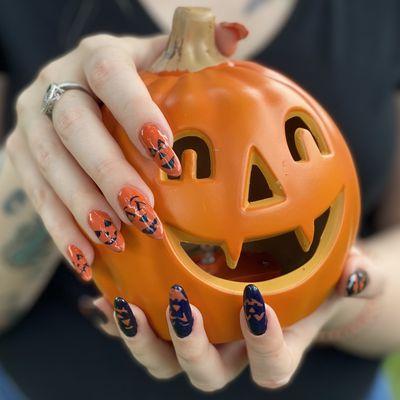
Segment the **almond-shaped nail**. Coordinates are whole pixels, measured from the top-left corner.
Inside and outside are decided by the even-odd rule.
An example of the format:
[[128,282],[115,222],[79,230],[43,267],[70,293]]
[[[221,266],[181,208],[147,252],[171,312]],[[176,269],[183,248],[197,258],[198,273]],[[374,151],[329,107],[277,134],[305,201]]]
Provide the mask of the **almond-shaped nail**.
[[236,35],[237,39],[237,40],[241,40],[247,37],[249,33],[248,29],[242,24],[241,23],[233,22],[223,22],[219,25],[225,29],[229,29],[231,31]]
[[176,177],[181,175],[181,167],[180,162],[174,151],[168,143],[167,137],[162,133],[158,126],[152,123],[147,123],[141,128],[139,136],[141,143],[148,153],[153,159],[159,167],[163,170],[170,176]]
[[361,269],[358,269],[351,274],[348,279],[346,287],[346,291],[348,296],[352,296],[356,295],[360,293],[364,290],[368,283],[368,276],[367,272]]
[[163,236],[163,226],[156,213],[149,203],[146,197],[138,190],[132,187],[124,187],[120,192],[118,196],[119,202],[121,207],[130,221],[142,232],[156,239],[161,239]]
[[124,334],[129,337],[134,337],[137,332],[137,322],[135,317],[129,305],[126,300],[121,297],[116,297],[114,301],[114,309],[118,322],[119,327]]
[[193,323],[194,321],[189,301],[187,296],[184,290],[181,286],[177,285],[173,285],[170,290],[169,297],[169,317],[173,328],[178,337],[183,338],[189,335],[192,331]]
[[113,251],[118,252],[124,251],[125,247],[125,243],[124,239],[122,235],[115,226],[112,221],[110,216],[106,213],[102,211],[98,210],[93,210],[89,212],[88,219],[89,225],[96,235],[101,242],[110,247]]
[[243,295],[243,304],[244,312],[247,324],[250,331],[255,335],[261,335],[265,333],[267,328],[268,321],[266,315],[265,303],[261,294],[258,288],[254,284],[250,284],[245,287]]
[[88,263],[86,258],[81,250],[77,246],[70,244],[67,249],[69,257],[74,269],[84,281],[89,281],[92,279],[92,271]]

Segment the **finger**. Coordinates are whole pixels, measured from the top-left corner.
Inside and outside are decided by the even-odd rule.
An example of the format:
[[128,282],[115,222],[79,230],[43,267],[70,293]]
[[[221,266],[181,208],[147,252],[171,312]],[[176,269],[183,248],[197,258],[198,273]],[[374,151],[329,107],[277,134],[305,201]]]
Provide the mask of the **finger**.
[[121,224],[118,217],[90,178],[84,172],[65,148],[55,132],[49,119],[42,115],[28,114],[25,118],[30,118],[30,122],[26,129],[26,134],[33,156],[46,180],[72,214],[77,222],[92,240],[97,243],[102,243],[115,252],[120,252],[124,250],[124,239],[119,230]]
[[158,167],[171,176],[179,176],[181,172],[181,166],[178,158],[172,149],[173,137],[171,130],[165,118],[158,107],[153,101],[144,83],[137,72],[132,55],[118,48],[112,47],[103,47],[91,55],[84,63],[86,78],[92,90],[106,105],[114,116],[123,127],[134,144],[143,155],[154,160]]
[[90,266],[94,258],[94,251],[88,240],[86,239],[77,226],[71,215],[45,180],[38,169],[21,132],[17,131],[12,134],[7,142],[7,147],[10,158],[21,178],[24,188],[41,218],[47,230],[53,239],[60,252],[69,260],[73,268],[83,280],[87,281],[91,279],[92,273]]
[[222,23],[216,25],[216,36],[215,34],[216,43],[221,53],[226,56],[232,56],[236,50],[238,42],[244,39],[248,36],[249,32],[245,26],[239,23],[222,22]]
[[181,286],[175,284],[170,291],[170,302],[167,312],[167,319],[169,329],[179,363],[193,385],[200,390],[209,392],[220,389],[226,385],[231,379],[238,374],[238,370],[242,366],[232,365],[226,366],[218,351],[209,341],[204,329],[202,316],[198,309],[190,304],[186,294]]
[[170,344],[158,338],[151,329],[143,312],[137,307],[127,303],[122,297],[116,297],[114,304],[114,317],[120,333],[121,337],[135,359],[147,369],[150,374],[159,379],[168,379],[180,373],[181,369],[178,363],[172,347]]
[[291,378],[294,371],[294,367],[298,362],[285,342],[282,330],[277,317],[273,309],[265,304],[263,299],[259,291],[255,285],[248,285],[244,290],[243,308],[240,314],[240,322],[242,331],[247,347],[247,351],[252,377],[256,384],[262,387],[269,388],[275,388],[280,387],[288,383]]
[[57,103],[53,112],[53,123],[56,130],[65,146],[84,170],[94,181],[118,215],[126,223],[131,223],[141,231],[158,240],[163,237],[163,229],[162,224],[152,206],[154,200],[151,191],[138,174],[125,158],[120,148],[103,125],[100,112],[96,103],[91,97],[81,91],[68,91]]
[[381,294],[384,288],[384,278],[380,269],[374,264],[370,258],[365,255],[359,250],[353,250],[346,262],[345,267],[340,280],[337,286],[337,291],[340,295],[361,298],[373,298]]
[[91,321],[94,326],[107,335],[115,337],[119,337],[119,333],[114,321],[113,316],[113,309],[109,304],[104,297],[93,298],[90,296],[84,295],[79,298],[78,303],[78,308],[82,315],[86,318]]

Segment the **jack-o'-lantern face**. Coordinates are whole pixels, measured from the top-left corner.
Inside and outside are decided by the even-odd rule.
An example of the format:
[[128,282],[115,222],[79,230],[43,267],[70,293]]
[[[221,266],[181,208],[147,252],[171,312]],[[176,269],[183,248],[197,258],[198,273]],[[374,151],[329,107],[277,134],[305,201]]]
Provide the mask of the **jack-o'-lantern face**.
[[107,219],[108,218],[104,218],[100,221],[98,230],[95,230],[95,233],[101,242],[107,245],[112,245],[117,242],[118,238],[118,231],[115,227],[111,220]]
[[[171,179],[150,160],[145,160],[131,144],[126,134],[106,108],[103,115],[106,124],[123,149],[127,158],[151,188],[154,194],[156,210],[164,225],[165,239],[156,241],[130,228],[123,228],[127,248],[123,254],[116,256],[99,248],[94,279],[108,298],[120,295],[144,309],[153,327],[162,338],[169,338],[165,317],[169,288],[176,283],[184,287],[190,299],[202,312],[208,336],[212,342],[219,343],[241,338],[238,313],[242,304],[243,289],[249,283],[255,282],[268,303],[274,308],[283,326],[291,324],[313,311],[328,295],[339,278],[347,252],[356,235],[360,208],[357,178],[352,160],[346,144],[336,126],[319,104],[295,84],[278,73],[250,62],[231,62],[203,69],[197,72],[141,73],[152,97],[166,117],[174,133],[174,148],[182,164],[182,176]],[[254,318],[261,318],[259,304],[246,304]]]

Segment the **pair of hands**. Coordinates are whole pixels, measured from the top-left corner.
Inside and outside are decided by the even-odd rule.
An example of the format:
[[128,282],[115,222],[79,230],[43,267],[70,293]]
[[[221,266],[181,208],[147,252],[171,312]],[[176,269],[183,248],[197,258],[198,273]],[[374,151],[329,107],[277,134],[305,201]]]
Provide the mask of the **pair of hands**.
[[[92,97],[81,91],[67,91],[54,107],[52,122],[40,112],[41,99],[50,83],[69,81],[79,83],[90,90],[103,103],[108,107],[144,157],[151,157],[162,166],[149,151],[157,134],[175,160],[174,170],[169,173],[180,175],[180,165],[172,149],[172,133],[165,118],[151,98],[137,71],[150,66],[165,46],[166,36],[143,39],[128,37],[116,38],[105,34],[83,40],[76,49],[46,66],[31,85],[20,94],[17,103],[17,123],[7,142],[7,150],[26,191],[61,253],[66,256],[83,279],[90,280],[94,252],[90,242],[103,243],[115,251],[124,251],[124,241],[119,231],[121,223],[134,224],[143,231],[147,228],[137,222],[138,209],[127,207],[126,200],[134,195],[139,196],[142,207],[147,207],[147,214],[153,213],[154,199],[150,189],[124,157],[121,150],[103,125],[98,104]],[[112,322],[113,309],[102,298],[95,303],[108,317],[109,322],[101,326],[107,333],[121,336],[134,357],[156,378],[168,378],[184,371],[194,386],[205,391],[217,390],[235,378],[249,362],[255,383],[271,389],[286,384],[294,374],[306,350],[324,326],[338,315],[344,294],[354,294],[358,297],[374,297],[379,293],[381,280],[369,261],[358,252],[353,252],[350,256],[335,294],[313,314],[287,329],[282,329],[273,310],[265,304],[267,327],[264,333],[255,336],[249,329],[243,310],[239,313],[244,341],[216,346],[210,344],[204,331],[201,313],[194,305],[190,306],[193,324],[187,337],[178,337],[167,311],[167,317],[172,339],[172,344],[160,340],[151,329],[143,312],[133,304],[124,310],[122,319],[133,327],[136,335],[126,336],[121,330],[120,325]],[[218,25],[216,37],[220,51],[227,55],[232,54],[244,31],[234,25]],[[156,238],[162,237],[162,226],[159,220],[159,230],[146,232]],[[101,230],[106,221],[109,230]]]
[[[343,273],[335,291],[328,300],[309,316],[287,328],[282,328],[274,311],[268,304],[264,304],[266,316],[265,323],[257,326],[247,323],[247,306],[245,302],[239,316],[244,340],[221,345],[214,345],[210,343],[205,332],[201,312],[195,305],[190,305],[193,324],[191,330],[182,330],[174,318],[171,301],[166,313],[166,318],[172,339],[171,343],[161,340],[152,330],[143,311],[135,305],[129,304],[119,297],[116,301],[113,309],[103,297],[94,301],[93,305],[106,315],[106,320],[98,324],[101,330],[110,335],[120,337],[133,357],[154,377],[160,379],[168,379],[182,372],[186,374],[194,387],[206,392],[219,390],[237,377],[249,363],[253,380],[261,387],[270,389],[282,387],[290,381],[298,368],[306,351],[326,327],[337,328],[337,320],[346,320],[342,314],[351,306],[349,302],[359,302],[361,309],[369,302],[381,294],[383,287],[383,277],[371,260],[354,247],[348,257]],[[348,318],[354,330],[356,322],[357,317],[350,314]],[[257,296],[256,289],[252,288],[253,298]],[[340,327],[338,332],[346,330]],[[190,292],[185,297],[190,299]]]

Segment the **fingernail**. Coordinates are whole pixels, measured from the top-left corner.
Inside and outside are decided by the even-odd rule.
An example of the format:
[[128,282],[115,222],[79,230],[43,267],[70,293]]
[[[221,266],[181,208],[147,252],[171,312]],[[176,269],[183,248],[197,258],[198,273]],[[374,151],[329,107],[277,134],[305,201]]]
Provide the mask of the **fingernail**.
[[248,29],[242,24],[240,23],[232,22],[234,23],[228,22],[221,22],[220,26],[231,31],[236,35],[237,39],[237,40],[241,40],[247,37],[249,33]]
[[71,243],[68,247],[68,253],[69,257],[74,269],[84,281],[89,281],[92,279],[92,271],[88,263],[86,258],[81,250],[76,246]]
[[89,296],[85,295],[78,299],[78,308],[81,313],[84,317],[88,319],[95,325],[107,324],[108,320],[106,316],[103,311],[102,311],[93,304],[93,299]]
[[367,272],[361,269],[358,269],[351,274],[348,279],[346,287],[347,294],[348,296],[352,296],[356,295],[360,293],[364,290],[368,283],[368,276]]
[[114,308],[119,326],[121,330],[126,336],[130,337],[134,337],[137,332],[137,322],[135,317],[129,305],[126,300],[121,297],[116,297],[114,301]]
[[156,239],[160,239],[163,238],[163,227],[154,209],[150,206],[146,197],[138,190],[132,187],[124,187],[120,192],[118,196],[119,202],[129,220],[142,232]]
[[193,322],[193,318],[189,301],[184,290],[181,286],[177,285],[173,285],[170,290],[169,297],[169,317],[174,330],[178,337],[183,338],[187,336],[192,332]]
[[181,167],[180,162],[173,149],[169,146],[167,138],[154,123],[146,123],[141,129],[139,137],[142,144],[146,150],[160,168],[164,170],[168,175],[176,177],[181,175]]
[[110,216],[106,213],[102,211],[96,210],[90,211],[88,216],[89,224],[92,229],[100,241],[111,248],[114,252],[120,252],[124,251],[125,247],[125,243],[124,239],[122,235],[117,229],[113,223]]
[[267,328],[268,321],[266,316],[266,312],[264,300],[258,288],[254,284],[250,284],[245,287],[243,295],[243,304],[244,312],[247,324],[250,331],[255,335],[261,335],[265,333]]

